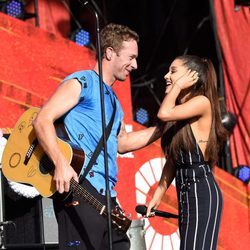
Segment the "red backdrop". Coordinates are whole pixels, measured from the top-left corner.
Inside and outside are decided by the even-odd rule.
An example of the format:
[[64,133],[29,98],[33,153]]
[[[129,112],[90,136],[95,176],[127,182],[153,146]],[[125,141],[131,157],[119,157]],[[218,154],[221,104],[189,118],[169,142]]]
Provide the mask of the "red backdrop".
[[[72,42],[21,21],[12,18],[0,13],[0,106],[0,128],[5,128],[5,132],[10,132],[18,118],[29,106],[41,106],[51,94],[65,76],[77,70],[92,68],[95,62],[93,53],[88,49],[80,47]],[[119,182],[116,188],[118,192],[118,199],[123,208],[135,219],[139,217],[134,210],[137,203],[143,203],[149,199],[159,180],[164,161],[160,148],[160,143],[158,141],[144,149],[118,157],[119,173]],[[249,244],[249,216],[247,188],[243,183],[220,169],[216,169],[215,174],[224,196],[224,210],[219,238],[218,249],[246,249]],[[147,249],[179,249],[179,237],[176,219],[151,218],[145,220],[146,237]],[[128,130],[138,130],[141,126],[133,122],[129,79],[124,83],[117,82],[114,88],[120,100],[125,112],[125,120]],[[174,184],[172,185],[162,202],[160,208],[167,211],[177,213],[177,204]]]
[[233,168],[239,165],[246,165],[250,166],[250,143],[249,139],[250,129],[250,94],[250,45],[250,16],[249,7],[240,6],[238,11],[235,10],[234,0],[215,0],[214,5],[216,17],[216,26],[222,52],[223,60],[222,62],[226,96],[227,109],[237,115],[237,123],[230,140],[230,144]]

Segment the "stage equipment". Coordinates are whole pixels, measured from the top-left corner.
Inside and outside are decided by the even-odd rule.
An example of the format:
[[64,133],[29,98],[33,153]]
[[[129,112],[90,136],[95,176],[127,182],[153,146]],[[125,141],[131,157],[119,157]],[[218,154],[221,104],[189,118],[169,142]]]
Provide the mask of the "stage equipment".
[[145,236],[145,232],[144,227],[145,223],[144,219],[140,219],[136,220],[133,220],[127,234],[129,238],[131,243],[130,250],[146,250]]
[[74,14],[71,10],[68,3],[64,0],[61,0],[62,3],[67,10],[75,24],[76,24],[77,28],[77,29],[70,34],[69,38],[77,44],[81,46],[87,46],[91,44],[90,37],[90,33],[82,28],[80,23],[77,19]]
[[57,223],[53,208],[52,199],[39,197],[29,198],[24,197],[14,192],[11,188],[6,178],[2,175],[2,198],[1,200],[2,218],[0,222],[0,242],[2,245],[0,249],[50,249],[58,249],[58,234]]
[[2,12],[6,13],[6,14],[11,16],[17,18],[24,20],[25,15],[25,11],[24,2],[20,0],[13,0],[9,1],[2,1]]
[[227,111],[229,112],[222,113],[222,123],[223,125],[227,130],[231,135],[232,133],[234,128],[237,122],[237,118],[235,114],[231,112]]
[[149,115],[147,110],[143,108],[138,108],[135,113],[135,121],[143,125],[147,124],[149,121]]
[[90,33],[85,30],[81,28],[78,28],[78,29],[74,31],[70,37],[70,39],[76,43],[77,44],[81,46],[86,46],[90,45]]
[[234,176],[235,176],[242,181],[247,184],[249,183],[250,177],[250,167],[246,165],[241,165],[237,167],[234,170]]
[[21,0],[13,0],[3,1],[4,0],[0,1],[1,11],[2,12],[6,13],[8,15],[22,20],[26,20],[30,18],[36,18],[36,26],[39,27],[38,8],[38,0],[34,0],[34,5],[35,13],[29,13],[25,11],[25,1]]

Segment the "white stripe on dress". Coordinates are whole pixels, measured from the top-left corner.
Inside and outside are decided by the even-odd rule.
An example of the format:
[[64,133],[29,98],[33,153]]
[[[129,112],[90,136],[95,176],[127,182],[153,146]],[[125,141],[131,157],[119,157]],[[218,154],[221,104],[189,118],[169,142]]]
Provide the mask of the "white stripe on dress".
[[195,250],[196,248],[196,239],[197,235],[198,223],[198,202],[197,189],[197,185],[195,177],[195,172],[193,169],[193,173],[194,187],[195,196],[196,210],[196,220],[195,229],[194,242],[193,249]]
[[[215,222],[217,222],[218,211],[219,203],[218,191],[216,186],[215,183],[213,183],[216,191],[216,195],[217,203],[216,209]],[[210,249],[212,249],[213,245],[215,230],[216,224],[218,223],[214,223],[213,231],[212,236],[211,242]]]
[[190,151],[189,150],[189,155],[190,165],[192,165],[192,156]]
[[207,176],[206,171],[204,167],[204,165],[200,166],[203,168],[207,184],[208,184],[209,194],[209,213],[206,226],[204,236],[202,248],[202,250],[204,249],[205,241],[208,227],[210,219],[211,213],[211,190],[210,185],[207,179]]
[[201,158],[198,146],[197,142],[196,145],[196,147],[197,153],[199,157],[199,163],[201,160]]
[[183,155],[181,150],[180,149],[181,159],[182,163],[184,163]]
[[[183,221],[183,211],[182,196],[182,192],[181,188],[182,188],[181,186],[180,188],[180,198],[179,196],[180,202],[180,206],[181,220],[181,225]],[[182,169],[180,169],[181,177],[181,185],[182,187],[183,180]],[[179,172],[177,172],[178,174],[179,176]]]
[[187,237],[189,225],[189,205],[188,192],[186,192],[187,204],[187,224],[185,236],[184,249],[185,250],[186,249]]

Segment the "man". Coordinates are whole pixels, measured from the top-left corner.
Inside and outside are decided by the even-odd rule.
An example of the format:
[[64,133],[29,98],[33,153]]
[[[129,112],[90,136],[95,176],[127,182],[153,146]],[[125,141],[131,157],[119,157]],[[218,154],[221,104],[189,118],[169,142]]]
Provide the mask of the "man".
[[[98,63],[92,70],[79,71],[67,77],[48,101],[42,108],[33,124],[39,141],[44,150],[55,165],[54,179],[58,193],[68,192],[70,188],[70,179],[78,180],[78,175],[65,159],[57,144],[54,122],[60,118],[63,119],[64,126],[68,136],[73,143],[81,147],[85,153],[85,160],[82,173],[86,167],[102,135],[102,126],[99,84],[99,75]],[[111,132],[107,141],[107,149],[109,173],[109,180],[112,208],[116,205],[114,187],[117,180],[117,165],[116,160],[117,152],[124,153],[141,148],[160,137],[159,128],[153,127],[130,133],[125,132],[125,126],[122,121],[123,117],[123,111],[117,98],[111,88],[116,80],[124,81],[133,69],[137,69],[138,44],[139,38],[136,32],[123,25],[109,24],[101,31],[102,59],[104,97],[106,120],[106,125],[108,124],[115,108],[115,116]],[[76,200],[71,202],[55,200],[54,206],[59,226],[59,242],[60,250],[76,247],[78,249],[108,249],[108,231],[106,219],[99,214],[87,202]],[[102,203],[106,202],[105,194],[106,190],[105,183],[104,155],[102,150],[82,184],[90,193]],[[113,231],[112,235],[113,243],[113,249],[129,249],[130,243],[126,234]]]

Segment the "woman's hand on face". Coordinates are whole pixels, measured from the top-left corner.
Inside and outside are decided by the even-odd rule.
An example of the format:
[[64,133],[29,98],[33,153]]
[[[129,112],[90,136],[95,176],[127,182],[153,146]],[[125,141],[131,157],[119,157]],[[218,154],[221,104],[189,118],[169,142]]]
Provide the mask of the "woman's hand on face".
[[177,79],[174,83],[175,84],[182,90],[190,87],[196,83],[198,81],[199,77],[197,72],[196,71],[192,71],[189,69],[184,75]]

